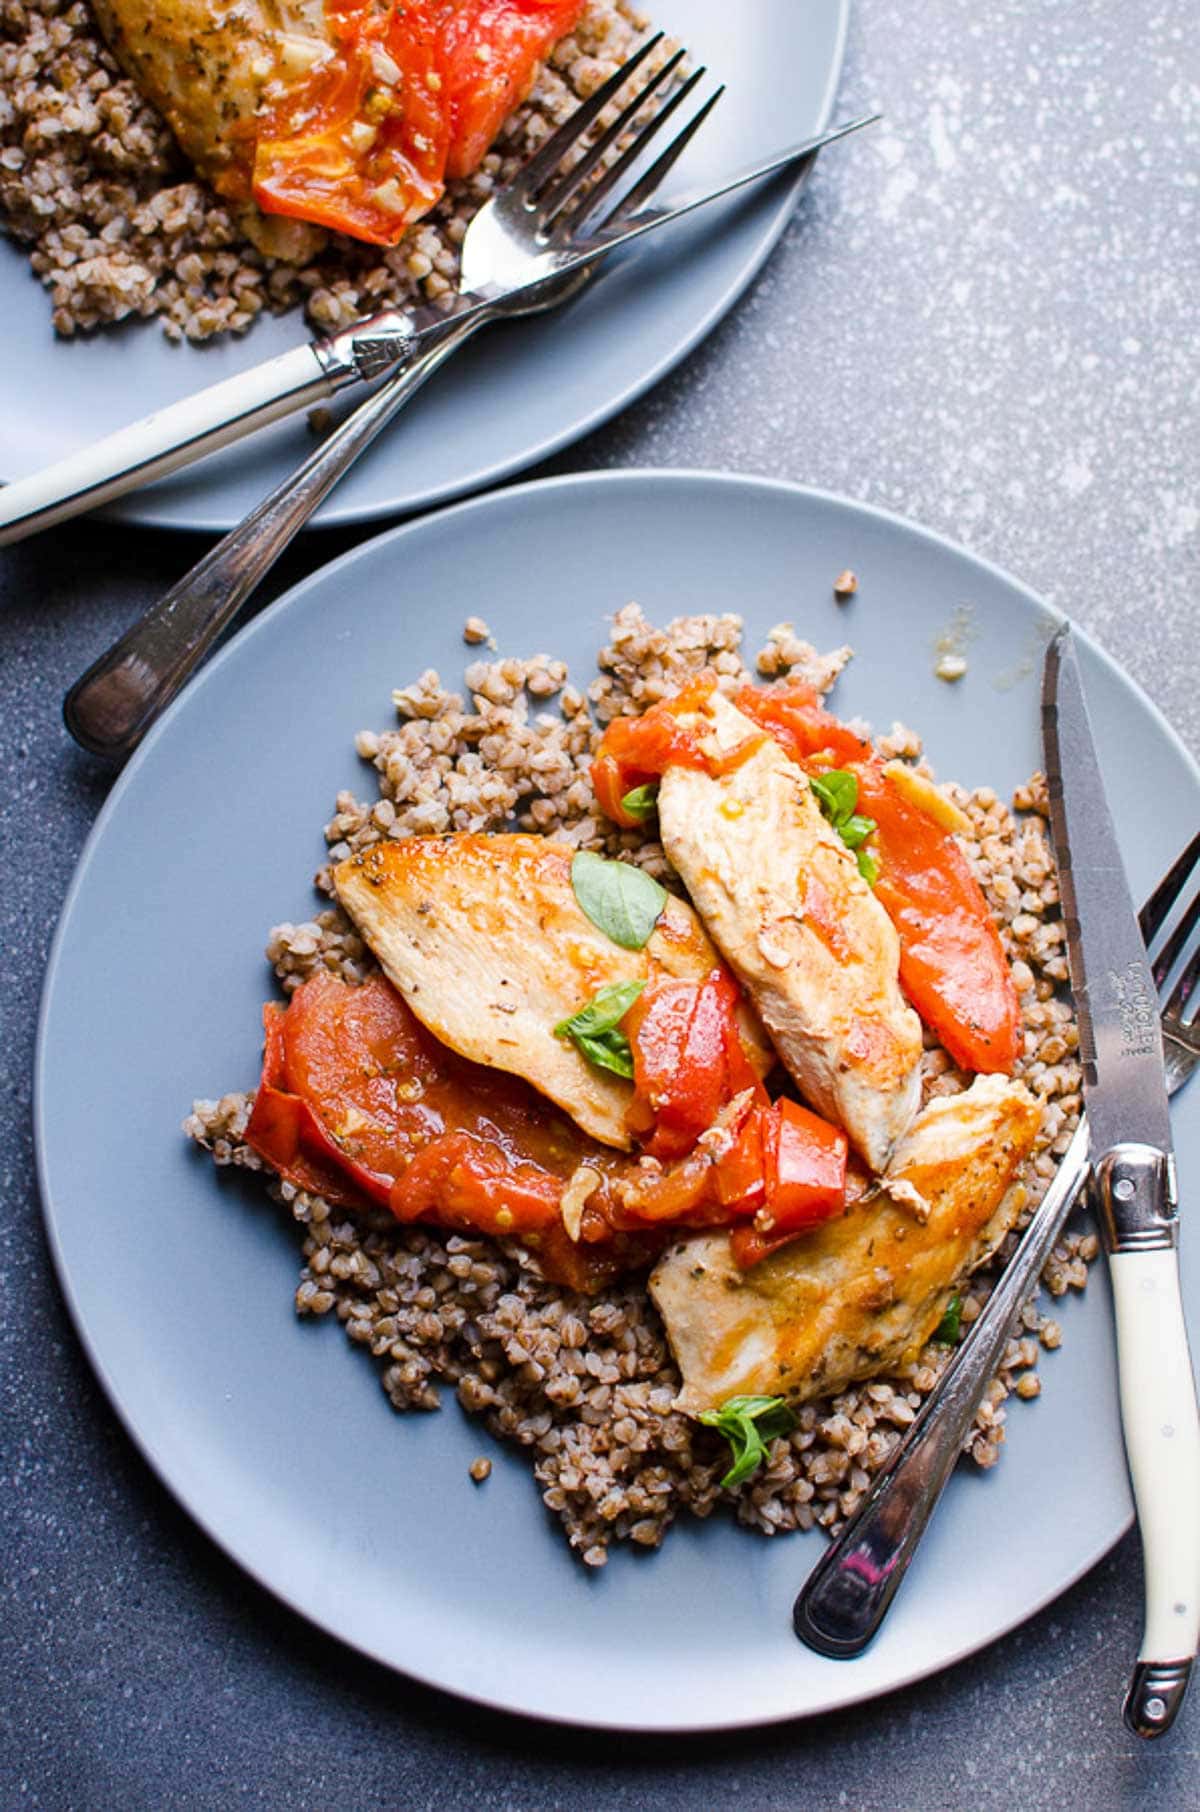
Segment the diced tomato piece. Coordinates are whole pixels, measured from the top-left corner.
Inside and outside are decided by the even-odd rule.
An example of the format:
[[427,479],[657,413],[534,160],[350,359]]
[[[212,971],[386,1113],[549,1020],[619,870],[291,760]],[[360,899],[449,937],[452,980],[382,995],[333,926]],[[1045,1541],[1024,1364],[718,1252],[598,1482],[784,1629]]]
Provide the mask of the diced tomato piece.
[[648,776],[636,777],[637,769],[625,769],[614,754],[600,755],[591,765],[591,779],[597,802],[602,812],[611,820],[624,828],[637,828],[642,821],[624,810],[622,803],[625,796],[637,786],[644,784]]
[[709,1212],[715,1200],[715,1167],[709,1154],[702,1149],[691,1152],[656,1175],[634,1178],[625,1190],[621,1222],[635,1225],[669,1222],[691,1226],[708,1223],[713,1217]]
[[795,1241],[802,1236],[800,1230],[790,1230],[770,1235],[762,1233],[754,1224],[735,1226],[730,1233],[730,1250],[735,1263],[742,1269],[749,1269]]
[[718,1201],[732,1213],[751,1215],[757,1212],[765,1203],[765,1180],[763,1134],[764,1108],[756,1107],[748,1116],[730,1151],[719,1159],[716,1166],[715,1186]]
[[282,1023],[287,1087],[310,1105],[346,1159],[365,1165],[379,1175],[394,1178],[421,1147],[444,1129],[444,1119],[426,1099],[426,1085],[439,1078],[440,1060],[398,992],[380,975],[357,987],[346,985],[331,974],[319,972],[294,993]]
[[661,701],[640,715],[615,717],[606,728],[590,773],[600,808],[615,822],[629,829],[642,823],[622,810],[621,801],[629,791],[659,778],[670,765],[700,768],[706,765],[697,737],[679,721],[681,716],[698,708],[717,686],[716,674],[705,670],[670,699]]
[[756,1218],[756,1225],[764,1234],[807,1231],[842,1211],[845,1201],[848,1142],[845,1133],[788,1098],[780,1098],[763,1120],[763,1146],[766,1200],[764,1209]]
[[984,1073],[1011,1073],[1023,1047],[1020,1003],[994,919],[966,859],[950,834],[901,795],[876,762],[855,768],[859,781],[859,811],[875,819],[879,870],[874,891],[901,935],[900,981],[909,1000],[961,1067]]
[[663,978],[647,986],[624,1021],[632,1047],[636,1092],[633,1116],[640,1126],[649,1107],[655,1117],[652,1134],[641,1133],[644,1149],[660,1159],[681,1156],[715,1121],[722,1106],[747,1087],[757,1087],[757,1080],[742,1047],[735,1016],[741,993],[727,970],[716,969],[701,983]]
[[[731,1253],[736,1264],[743,1269],[748,1269],[816,1230],[812,1227],[767,1231],[762,1230],[760,1216],[751,1224],[732,1227],[730,1235]],[[847,1166],[842,1212],[859,1200],[873,1184],[873,1178],[851,1158]]]
[[441,6],[441,68],[450,105],[451,134],[446,166],[449,177],[466,176],[478,166],[506,119],[530,92],[541,64],[555,44],[574,28],[584,10],[585,0],[449,0]]

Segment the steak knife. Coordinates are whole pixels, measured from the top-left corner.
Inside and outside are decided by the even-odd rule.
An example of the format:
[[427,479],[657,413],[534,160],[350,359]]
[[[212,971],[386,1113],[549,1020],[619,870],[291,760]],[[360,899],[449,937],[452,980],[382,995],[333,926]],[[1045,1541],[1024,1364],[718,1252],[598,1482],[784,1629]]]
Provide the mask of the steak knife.
[[1066,927],[1069,968],[1077,1012],[1094,1194],[1108,1256],[1114,1298],[1121,1414],[1144,1557],[1146,1625],[1124,1708],[1125,1723],[1140,1737],[1156,1737],[1170,1727],[1184,1696],[1200,1640],[1200,1418],[1180,1292],[1176,1181],[1155,984],[1136,918],[1104,790],[1072,632],[1064,625],[1048,648],[1043,681],[1043,732],[1052,830]]

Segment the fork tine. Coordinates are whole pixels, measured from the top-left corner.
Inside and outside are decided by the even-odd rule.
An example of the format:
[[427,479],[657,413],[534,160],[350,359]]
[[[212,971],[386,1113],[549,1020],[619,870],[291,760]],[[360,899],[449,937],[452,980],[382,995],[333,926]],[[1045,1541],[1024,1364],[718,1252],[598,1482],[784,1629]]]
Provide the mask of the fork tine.
[[511,185],[515,190],[530,196],[553,174],[564,157],[580,140],[633,74],[664,40],[665,33],[660,31],[647,40],[588,100],[579,105],[534,155],[519,170]]
[[1198,948],[1176,984],[1162,1012],[1164,1027],[1187,1038],[1200,1037],[1200,1027],[1196,1026],[1194,1019],[1187,1019],[1187,1009],[1198,980],[1200,980],[1200,948]]
[[[587,221],[592,220],[601,204],[624,178],[668,120],[691,94],[707,72],[700,67],[667,99],[654,116],[638,133],[626,149],[583,197],[560,227],[566,226],[573,234]],[[622,218],[654,191],[723,94],[723,86],[710,99],[690,123],[681,129],[662,154],[632,189],[610,213],[611,219]]]
[[651,75],[639,91],[597,141],[559,181],[546,189],[539,198],[544,224],[548,225],[555,219],[597,166],[611,146],[621,138],[655,91],[668,82],[685,58],[687,52],[681,47],[667,62]]
[[639,180],[611,211],[605,224],[617,223],[632,214],[655,193],[673,166],[726,91],[723,83],[687,125],[685,125]]
[[1156,888],[1138,916],[1144,942],[1149,945],[1167,919],[1180,896],[1186,879],[1200,859],[1200,834],[1198,832]]
[[1154,960],[1152,965],[1156,988],[1163,988],[1175,964],[1185,949],[1200,922],[1200,891],[1197,891],[1177,925]]

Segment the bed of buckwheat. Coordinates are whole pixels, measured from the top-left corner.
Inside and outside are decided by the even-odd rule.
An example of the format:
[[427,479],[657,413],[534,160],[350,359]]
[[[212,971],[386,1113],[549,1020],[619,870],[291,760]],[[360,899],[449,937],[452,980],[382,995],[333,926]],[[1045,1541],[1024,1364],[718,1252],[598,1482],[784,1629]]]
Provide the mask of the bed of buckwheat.
[[394,248],[381,250],[331,233],[318,255],[300,267],[262,255],[244,236],[232,209],[192,172],[161,117],[113,61],[85,0],[0,0],[0,226],[29,250],[31,267],[50,293],[54,327],[61,336],[132,318],[157,318],[168,338],[201,341],[225,332],[244,333],[258,316],[302,305],[313,328],[336,329],[382,306],[449,300],[457,282],[459,246],[473,213],[563,119],[626,59],[647,23],[631,0],[592,0],[575,31],[556,45],[527,101],[514,112],[476,173],[450,185],[437,207]]
[[[672,1409],[680,1379],[642,1278],[626,1278],[589,1299],[543,1281],[519,1254],[485,1240],[399,1227],[386,1213],[354,1218],[275,1178],[270,1186],[298,1223],[304,1260],[295,1305],[303,1316],[334,1316],[376,1362],[384,1389],[397,1410],[435,1409],[444,1385],[497,1436],[525,1449],[547,1505],[586,1564],[602,1565],[614,1539],[656,1547],[680,1512],[703,1516],[727,1502],[741,1523],[766,1534],[819,1525],[833,1531],[852,1509],[948,1362],[949,1349],[931,1343],[908,1367],[800,1408],[796,1430],[774,1442],[761,1473],[731,1493],[719,1488],[729,1455],[718,1437]],[[451,830],[491,831],[516,826],[636,861],[673,884],[660,845],[608,825],[595,806],[587,769],[601,727],[615,715],[641,710],[708,665],[731,687],[748,677],[736,615],[685,617],[657,629],[632,604],[619,612],[586,695],[552,657],[474,659],[465,670],[463,692],[448,692],[433,671],[394,693],[397,726],[357,736],[357,753],[375,771],[377,798],[340,795],[326,835],[331,863],[382,838]],[[1075,1025],[1059,993],[1066,978],[1063,928],[1047,831],[1045,785],[1038,775],[1007,805],[990,790],[944,785],[973,826],[962,841],[1001,928],[1025,1014],[1025,1054],[1019,1073],[1044,1102],[1041,1132],[1025,1178],[1033,1211],[1081,1112]],[[1098,1242],[1091,1232],[1071,1232],[1056,1249],[976,1419],[967,1451],[984,1468],[1000,1457],[1008,1398],[1039,1395],[1038,1353],[1061,1342],[1052,1299],[1083,1288]],[[275,927],[266,952],[285,993],[320,968],[357,982],[373,962],[341,908],[330,905],[306,922]],[[239,1093],[197,1103],[185,1127],[221,1164],[261,1168],[241,1139],[252,1098]],[[823,656],[781,624],[754,661],[760,678],[796,674],[826,692],[851,655],[846,647]],[[963,1285],[962,1320],[975,1320],[1016,1238],[1012,1233],[992,1262]],[[954,1092],[967,1084],[940,1048],[927,1039],[926,1094]],[[919,737],[899,724],[876,740],[882,753],[923,767]],[[477,646],[489,640],[486,624],[470,618],[463,639]],[[329,894],[325,868],[316,885]]]

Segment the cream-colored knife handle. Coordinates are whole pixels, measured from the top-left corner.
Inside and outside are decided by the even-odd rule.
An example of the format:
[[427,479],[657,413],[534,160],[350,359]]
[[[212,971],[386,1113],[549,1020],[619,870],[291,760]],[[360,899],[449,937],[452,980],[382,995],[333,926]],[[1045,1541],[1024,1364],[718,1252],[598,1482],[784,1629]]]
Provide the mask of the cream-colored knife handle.
[[305,344],[144,418],[32,475],[0,488],[0,546],[8,545],[140,487],[232,442],[275,420],[328,398],[352,373],[341,377],[325,367],[312,344]]
[[1142,1541],[1145,1579],[1145,1626],[1141,1648],[1124,1709],[1125,1722],[1138,1736],[1155,1737],[1169,1728],[1182,1701],[1200,1640],[1200,1416],[1182,1307],[1177,1251],[1163,1248],[1112,1252],[1109,1261],[1115,1302],[1120,1394],[1124,1435]]

